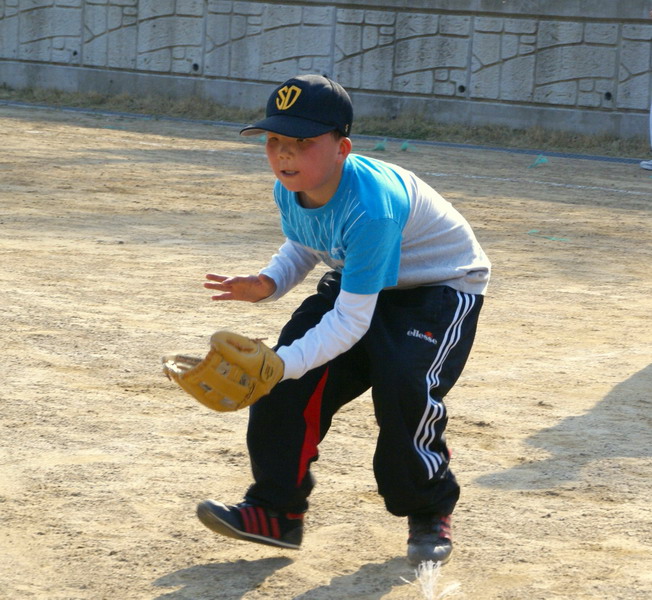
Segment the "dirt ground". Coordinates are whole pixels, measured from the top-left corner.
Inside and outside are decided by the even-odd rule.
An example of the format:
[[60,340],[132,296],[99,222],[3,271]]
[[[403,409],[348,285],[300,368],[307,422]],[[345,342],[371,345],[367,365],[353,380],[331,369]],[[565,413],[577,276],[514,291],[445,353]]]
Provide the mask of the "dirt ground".
[[[208,600],[387,600],[424,598],[405,559],[406,522],[386,513],[370,471],[376,432],[369,395],[342,409],[321,449],[303,549],[292,552],[220,538],[202,526],[194,515],[196,503],[208,497],[239,502],[250,478],[245,442],[246,413],[217,414],[194,402],[160,374],[160,355],[180,351],[204,355],[211,332],[222,327],[273,340],[292,309],[313,288],[318,273],[276,304],[212,303],[202,285],[205,272],[252,273],[261,268],[282,241],[262,142],[238,137],[236,128],[2,105],[0,115],[0,337],[4,359],[0,420],[0,597],[9,599]],[[495,269],[474,350],[462,379],[448,397],[453,467],[464,489],[454,516],[455,553],[442,571],[441,586],[460,584],[459,597],[470,599],[647,599],[652,597],[652,434],[651,430],[652,330],[652,178],[639,165],[552,157],[535,167],[533,155],[388,142],[382,150],[373,139],[354,139],[355,150],[407,166],[432,184],[470,220]]]

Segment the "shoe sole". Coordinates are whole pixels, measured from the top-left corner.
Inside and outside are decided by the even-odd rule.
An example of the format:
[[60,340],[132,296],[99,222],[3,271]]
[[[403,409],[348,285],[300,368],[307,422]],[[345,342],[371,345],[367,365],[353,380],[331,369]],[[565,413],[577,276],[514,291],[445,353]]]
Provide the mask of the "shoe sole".
[[289,549],[300,549],[299,545],[294,544],[255,534],[245,532],[240,530],[221,518],[211,509],[210,504],[206,502],[202,502],[197,507],[197,518],[208,528],[218,534],[240,540]]
[[428,562],[432,562],[442,566],[446,564],[450,561],[452,554],[453,549],[451,548],[450,552],[441,560],[434,560],[431,558],[423,558],[411,557],[408,552],[407,561],[412,567],[418,567],[421,563]]

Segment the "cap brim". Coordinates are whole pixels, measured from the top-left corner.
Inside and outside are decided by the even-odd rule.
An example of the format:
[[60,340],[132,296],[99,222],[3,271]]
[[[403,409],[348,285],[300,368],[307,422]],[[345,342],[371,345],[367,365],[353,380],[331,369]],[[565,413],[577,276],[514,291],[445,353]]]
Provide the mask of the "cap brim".
[[239,135],[249,136],[267,132],[273,132],[284,136],[298,138],[308,138],[320,136],[336,129],[336,127],[330,124],[326,124],[286,115],[275,115],[266,118],[241,130]]

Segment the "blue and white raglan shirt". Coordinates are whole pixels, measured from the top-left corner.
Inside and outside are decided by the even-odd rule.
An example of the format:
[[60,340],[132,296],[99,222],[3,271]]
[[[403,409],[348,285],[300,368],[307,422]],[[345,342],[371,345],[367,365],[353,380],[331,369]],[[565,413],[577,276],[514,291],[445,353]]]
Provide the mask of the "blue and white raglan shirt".
[[397,166],[351,153],[346,159],[337,191],[328,203],[318,208],[302,208],[295,192],[290,192],[277,181],[273,191],[286,241],[262,273],[274,279],[278,289],[266,301],[277,299],[301,282],[318,263],[322,262],[342,274],[341,290],[333,310],[325,314],[320,323],[289,346],[279,348],[278,353],[285,363],[285,379],[296,378],[351,348],[368,331],[379,291],[389,288],[406,288],[427,285],[446,285],[463,292],[484,294],[489,280],[490,264],[468,223],[453,206],[414,174]]

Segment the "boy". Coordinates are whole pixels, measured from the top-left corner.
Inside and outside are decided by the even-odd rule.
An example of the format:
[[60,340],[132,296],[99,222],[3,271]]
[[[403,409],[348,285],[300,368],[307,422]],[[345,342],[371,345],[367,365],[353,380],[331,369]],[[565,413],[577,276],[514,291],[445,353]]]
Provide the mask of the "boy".
[[446,409],[442,399],[458,379],[470,351],[491,267],[467,222],[449,203],[413,174],[394,165],[351,154],[352,105],[347,93],[339,84],[321,75],[304,75],[290,79],[275,90],[269,98],[265,119],[240,131],[242,135],[266,135],[266,155],[277,180],[273,192],[287,240],[260,274],[242,277],[208,274],[205,287],[218,292],[212,300],[274,301],[299,283],[320,260],[333,269],[320,280],[315,293],[303,302],[280,333],[276,350],[286,366],[283,379],[250,409],[247,439],[254,481],[240,504],[230,506],[210,500],[198,504],[198,519],[215,532],[234,538],[288,548],[300,548],[304,518],[313,484],[310,467],[338,409],[371,388],[379,434],[373,465],[378,488],[390,513],[409,518],[408,559],[413,566],[427,560],[445,563],[452,551],[450,517],[459,495],[459,487],[449,467],[449,452],[445,443]]

